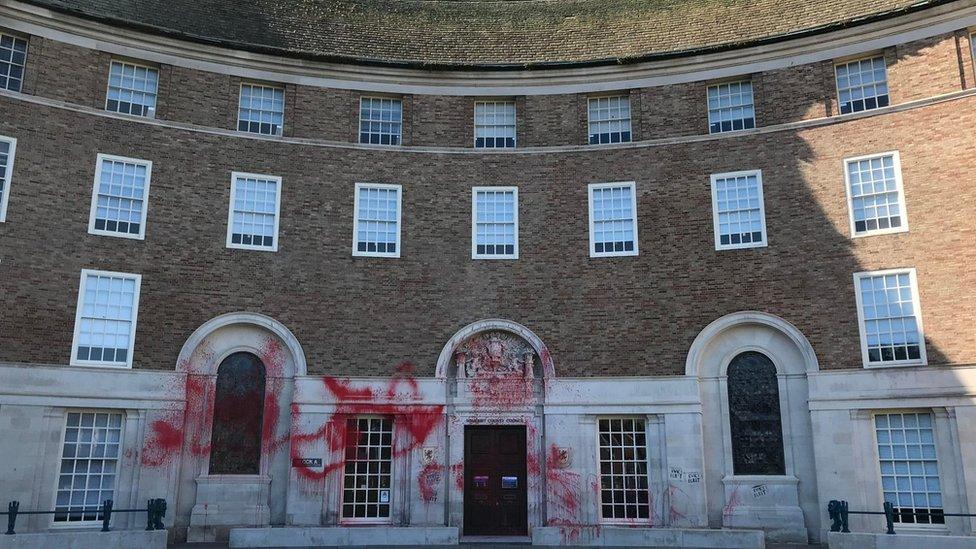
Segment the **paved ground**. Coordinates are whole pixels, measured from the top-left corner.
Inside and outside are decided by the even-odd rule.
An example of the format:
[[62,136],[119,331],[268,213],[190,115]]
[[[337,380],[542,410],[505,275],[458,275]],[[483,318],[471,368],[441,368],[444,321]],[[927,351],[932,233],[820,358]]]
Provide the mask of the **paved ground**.
[[[460,547],[470,549],[520,549],[524,548],[541,549],[551,549],[546,546],[526,543],[463,543],[459,545],[365,545],[348,548],[349,549],[454,549]],[[171,549],[226,549],[227,543],[184,543],[171,546]],[[766,549],[824,549],[826,545],[794,545],[773,543],[766,545]],[[641,549],[654,549],[652,548],[642,547]],[[304,549],[315,549],[311,546]],[[583,548],[587,546],[577,546]],[[628,549],[622,547],[618,549]]]

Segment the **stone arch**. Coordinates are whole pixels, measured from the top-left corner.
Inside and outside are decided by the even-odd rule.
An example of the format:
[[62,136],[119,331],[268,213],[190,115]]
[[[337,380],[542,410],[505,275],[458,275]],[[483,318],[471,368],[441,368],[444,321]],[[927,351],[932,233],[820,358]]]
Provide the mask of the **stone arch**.
[[[690,347],[686,361],[686,376],[697,378],[702,406],[702,427],[706,499],[710,527],[765,529],[772,540],[806,542],[810,533],[819,531],[820,512],[817,501],[815,469],[809,411],[807,374],[817,372],[820,364],[808,339],[795,326],[778,316],[757,311],[743,311],[726,315],[712,322],[701,331]],[[733,465],[733,448],[729,409],[728,370],[734,359],[745,354],[760,354],[774,365],[779,403],[778,415],[785,461],[783,474],[737,474]],[[765,487],[762,496],[746,498],[741,495],[760,483]]]
[[[288,328],[272,318],[262,314],[250,312],[234,312],[220,315],[209,320],[196,329],[185,342],[180,352],[177,364],[177,371],[197,374],[216,375],[216,369],[222,359],[232,352],[243,350],[249,350],[260,356],[262,342],[252,336],[246,338],[246,333],[227,333],[234,332],[271,333],[285,348],[287,356],[280,365],[280,371],[269,370],[269,375],[290,378],[307,374],[307,365],[304,351],[298,340]],[[207,343],[216,336],[228,336],[236,341],[226,348],[219,348]]]
[[[757,311],[743,311],[726,315],[712,322],[702,330],[691,345],[686,361],[686,375],[702,378],[724,376],[729,363],[734,355],[726,357],[719,364],[718,369],[715,362],[705,360],[710,347],[724,334],[730,329],[752,326],[774,330],[792,342],[803,358],[802,369],[797,363],[782,364],[773,359],[779,373],[798,374],[814,372],[819,370],[819,363],[812,346],[800,330],[786,320],[774,315]],[[759,348],[744,348],[743,350],[758,350]],[[761,334],[763,329],[756,332]]]
[[509,332],[519,336],[532,346],[541,361],[542,376],[547,379],[555,377],[554,365],[548,348],[539,337],[526,327],[515,322],[502,319],[486,319],[469,324],[455,333],[444,346],[437,361],[435,377],[440,378],[447,378],[454,354],[458,347],[473,336],[479,333],[493,330]]
[[[191,541],[205,541],[215,523],[223,527],[276,525],[285,523],[290,451],[290,411],[294,393],[295,378],[307,374],[305,353],[297,339],[287,327],[266,315],[250,312],[232,312],[212,318],[195,330],[182,347],[176,368],[178,372],[186,374],[185,407],[182,431],[185,441],[180,468],[180,491],[177,502],[177,513],[190,516],[187,535]],[[264,367],[264,404],[261,425],[259,472],[255,475],[209,474],[218,369],[222,361],[237,353],[248,353],[260,360]]]

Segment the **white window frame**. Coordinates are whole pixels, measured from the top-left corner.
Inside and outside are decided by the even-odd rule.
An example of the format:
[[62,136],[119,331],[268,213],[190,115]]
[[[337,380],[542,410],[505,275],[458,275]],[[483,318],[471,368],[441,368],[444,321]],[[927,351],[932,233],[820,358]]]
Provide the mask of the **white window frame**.
[[[88,233],[94,235],[143,240],[145,239],[146,225],[149,203],[149,193],[152,171],[152,161],[100,153],[96,157],[96,167],[93,186],[89,220]],[[140,232],[136,234],[123,233],[104,229],[99,230],[95,228],[99,190],[104,160],[119,162],[141,164],[146,167],[146,178],[142,200],[143,205],[140,223]]]
[[[716,82],[708,85],[706,88],[706,113],[708,117],[709,134],[724,134],[753,130],[757,128],[756,119],[756,113],[755,96],[753,82],[750,78]],[[752,108],[753,114],[751,118],[753,127],[749,128],[744,127],[740,129],[719,130],[713,131],[711,116],[713,111],[718,111],[734,107],[720,107],[716,109],[710,108],[709,103],[711,98],[709,94],[713,88],[719,88],[723,86],[730,86],[734,84],[739,84],[741,90],[741,85],[748,84],[750,101],[749,106]],[[748,119],[743,118],[743,126],[745,126],[744,121]],[[719,120],[719,127],[721,127],[721,120]]]
[[[627,90],[621,93],[605,94],[587,97],[586,107],[587,109],[587,135],[586,144],[592,146],[596,146],[617,145],[635,142],[634,131],[633,105],[631,103],[631,95]],[[629,114],[627,120],[629,139],[623,140],[621,135],[621,140],[617,142],[599,143],[590,143],[590,137],[592,134],[592,124],[610,121],[614,119],[600,120],[594,121],[590,115],[592,102],[598,102],[604,99],[613,99],[618,98],[622,100],[626,100]],[[622,134],[624,132],[615,132]]]
[[[905,366],[927,366],[926,342],[922,318],[916,268],[898,268],[877,271],[867,271],[854,273],[853,277],[862,359],[862,363],[865,368],[881,368]],[[865,278],[896,274],[905,274],[909,275],[912,290],[913,310],[919,337],[919,359],[912,359],[869,362],[867,337],[860,284],[861,279]]]
[[[119,501],[119,477],[121,473],[126,441],[125,437],[127,414],[125,410],[119,409],[73,408],[64,409],[61,425],[61,435],[59,448],[58,467],[55,475],[52,508],[57,509],[58,488],[61,475],[60,471],[62,463],[67,430],[68,428],[67,421],[69,413],[117,414],[122,416],[122,420],[119,441],[119,454],[116,460],[115,482],[112,490],[115,501]],[[87,529],[102,526],[102,520],[86,521],[55,521],[56,514],[50,517],[50,528],[55,529]]]
[[8,154],[8,161],[3,176],[3,185],[0,189],[2,196],[0,196],[0,222],[5,222],[10,191],[12,186],[11,181],[13,173],[13,167],[15,159],[17,139],[12,137],[0,136],[0,141],[7,143],[9,147]]
[[[851,237],[858,238],[908,232],[909,228],[908,212],[906,207],[899,150],[847,158],[843,159],[843,167],[845,187],[849,216],[849,225]],[[886,157],[884,156],[892,156],[898,200],[901,218],[901,226],[870,230],[858,233],[855,228],[854,208],[849,169],[848,168],[849,163]]]
[[[278,252],[282,178],[278,176],[234,171],[231,175],[231,185],[226,238],[226,248],[274,252]],[[237,190],[238,178],[249,178],[276,181],[273,245],[269,247],[261,245],[232,243],[233,231],[233,219],[235,211],[234,207]]]
[[[480,186],[472,188],[472,204],[471,247],[472,259],[518,259],[519,255],[519,219],[518,212],[519,206],[517,186]],[[511,254],[477,254],[477,197],[479,192],[492,192],[512,192],[514,201],[514,252]]]
[[[137,274],[87,269],[82,269],[78,289],[78,295],[71,353],[69,364],[73,366],[86,366],[125,369],[131,369],[135,352],[135,337],[138,318],[141,284],[141,275]],[[114,362],[83,360],[77,360],[80,325],[84,305],[85,287],[89,275],[135,279],[135,288],[133,296],[132,317],[129,339],[131,348],[127,354],[127,360],[125,364]]]
[[[710,178],[712,203],[714,240],[715,250],[726,250],[768,247],[768,242],[763,191],[762,170],[747,170],[712,174]],[[722,244],[721,240],[717,189],[716,184],[719,179],[754,176],[757,178],[758,195],[762,236],[762,240],[757,242],[733,244]]]
[[[399,258],[402,250],[402,202],[403,194],[402,185],[396,184],[366,183],[356,183],[354,189],[353,224],[352,253],[353,257],[370,257]],[[360,190],[365,188],[392,189],[397,190],[396,245],[396,251],[392,253],[388,252],[380,252],[358,251],[358,232],[359,212]]]
[[[481,150],[506,149],[518,148],[518,113],[517,102],[513,99],[483,99],[474,101],[473,113],[473,131],[474,135],[472,136],[474,148]],[[497,146],[491,147],[483,146],[479,147],[477,144],[478,137],[477,132],[479,125],[477,121],[477,111],[479,105],[487,105],[490,104],[512,104],[514,118],[512,127],[514,131],[513,143],[512,147],[503,146],[501,147]],[[498,127],[496,124],[491,127]]]
[[[835,85],[835,95],[838,115],[845,116],[868,112],[891,106],[891,91],[888,79],[888,67],[886,58],[884,52],[875,52],[871,54],[834,61],[834,69],[833,73]],[[859,111],[853,111],[849,113],[841,113],[842,107],[841,90],[837,73],[838,67],[849,64],[869,60],[873,60],[880,57],[884,63],[885,77],[884,83],[888,90],[886,94],[888,101],[888,105],[871,108],[866,108]]]
[[[403,120],[404,108],[404,102],[402,97],[394,97],[378,95],[362,95],[359,101],[359,111],[357,119],[357,143],[361,145],[388,147],[399,147],[403,145],[404,124]],[[392,136],[396,135],[397,139],[397,143],[391,143],[387,144],[366,142],[362,141],[363,105],[363,100],[379,100],[398,101],[400,104],[400,118],[396,121],[399,125],[399,132],[396,134],[388,134]],[[374,135],[371,131],[368,135]],[[378,135],[384,135],[382,132]]]
[[[344,517],[344,485],[339,487],[339,505],[338,514],[340,524],[392,524],[398,508],[394,503],[397,493],[395,486],[397,478],[396,471],[396,460],[394,456],[398,425],[395,416],[376,414],[357,414],[349,415],[348,419],[357,420],[363,419],[370,420],[389,420],[391,425],[391,438],[390,500],[389,504],[390,512],[390,517]],[[343,452],[343,462],[341,482],[345,482],[346,471],[349,461]],[[345,427],[345,436],[348,437],[348,427]],[[344,443],[344,449],[348,444],[348,439]]]
[[[639,255],[638,218],[637,207],[636,181],[624,181],[622,182],[596,183],[588,185],[589,238],[589,252],[591,258],[608,257],[635,256]],[[599,189],[617,187],[622,187],[629,186],[631,190],[633,221],[634,249],[630,251],[598,252],[595,251],[595,243],[594,196],[594,190]]]
[[[940,487],[940,495],[943,501],[943,512],[946,512],[946,491],[945,476],[943,468],[943,461],[940,457],[938,432],[939,428],[939,421],[935,410],[922,408],[904,408],[902,409],[883,409],[873,410],[870,415],[870,423],[873,434],[873,452],[877,475],[878,499],[883,507],[885,501],[883,481],[883,475],[880,465],[882,461],[880,454],[880,444],[878,438],[877,416],[885,416],[911,414],[929,414],[932,418],[932,428],[935,450],[935,459]],[[945,524],[931,523],[912,523],[894,522],[899,531],[921,531],[930,532],[948,531],[951,517],[945,517]],[[886,461],[902,461],[892,459]]]
[[[140,118],[155,119],[155,115],[159,97],[159,67],[144,63],[135,62],[127,59],[122,59],[114,58],[110,60],[109,73],[106,83],[106,90],[104,106],[104,110],[117,115],[130,116]],[[157,87],[153,94],[155,102],[153,107],[146,107],[146,113],[142,115],[127,113],[116,110],[110,110],[108,103],[110,99],[109,96],[111,88],[112,66],[117,63],[143,68],[157,72]]]
[[[245,81],[240,84],[238,96],[238,114],[236,130],[245,133],[256,135],[262,135],[280,137],[283,135],[283,131],[285,119],[285,87],[257,82]],[[243,98],[243,92],[245,85],[254,88],[263,88],[273,90],[280,90],[282,93],[282,112],[281,110],[282,121],[274,132],[266,133],[259,131],[255,132],[248,130],[241,130],[240,125],[242,121],[241,114],[242,107],[241,102]],[[247,109],[250,110],[258,110],[256,109]]]
[[645,462],[646,471],[645,476],[648,487],[651,487],[651,438],[649,428],[651,423],[646,415],[599,415],[594,423],[595,431],[595,455],[597,470],[597,480],[596,511],[599,523],[610,525],[625,524],[629,525],[651,523],[654,513],[655,503],[649,494],[647,504],[648,510],[648,518],[603,518],[602,499],[603,492],[602,485],[602,461],[600,453],[601,446],[600,439],[600,420],[632,420],[644,422],[645,450]]

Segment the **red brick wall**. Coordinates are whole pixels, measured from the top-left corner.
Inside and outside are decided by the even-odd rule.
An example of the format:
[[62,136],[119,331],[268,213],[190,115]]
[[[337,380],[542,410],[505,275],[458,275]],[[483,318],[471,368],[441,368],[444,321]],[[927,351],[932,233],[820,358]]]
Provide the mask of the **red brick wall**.
[[[627,150],[505,156],[476,154],[448,155],[329,148],[240,139],[136,124],[2,99],[4,134],[20,138],[7,223],[0,225],[4,251],[0,284],[8,309],[0,319],[0,360],[60,363],[68,361],[80,269],[95,268],[143,274],[143,288],[135,352],[136,368],[173,368],[179,348],[194,329],[213,316],[235,310],[258,311],[278,319],[298,335],[314,372],[380,375],[402,360],[414,361],[422,373],[431,374],[440,348],[460,326],[487,317],[509,318],[529,326],[552,348],[559,375],[681,374],[689,344],[705,325],[726,313],[754,308],[776,314],[797,325],[813,344],[824,368],[859,367],[860,355],[851,274],[860,270],[910,266],[917,267],[931,363],[976,362],[976,300],[966,299],[976,282],[972,269],[976,189],[972,185],[976,98],[814,129]],[[841,158],[894,149],[901,150],[910,233],[851,240]],[[86,234],[95,157],[99,151],[154,160],[145,242]],[[717,171],[762,168],[770,246],[762,249],[716,252],[713,248],[708,175]],[[236,169],[283,176],[280,247],[276,254],[224,248],[230,175]],[[590,259],[587,250],[587,182],[636,180],[641,252],[638,257]],[[404,185],[402,259],[351,258],[353,183],[363,181],[399,182]],[[470,186],[481,184],[518,184],[520,189],[521,253],[519,261],[471,261],[470,256]]]
[[[852,272],[916,266],[930,363],[976,363],[976,275],[973,270],[976,207],[975,98],[818,127],[631,148],[521,154],[450,154],[303,145],[167,128],[35,105],[18,99],[1,98],[0,133],[19,138],[7,222],[0,225],[0,290],[6,310],[0,317],[0,360],[65,364],[69,358],[80,270],[89,267],[144,275],[135,353],[136,368],[172,369],[181,345],[196,327],[220,313],[242,310],[262,312],[288,325],[304,346],[312,373],[383,374],[405,359],[429,375],[443,344],[463,325],[488,317],[510,318],[533,329],[553,350],[558,375],[682,374],[689,344],[705,325],[726,313],[754,309],[778,315],[797,325],[813,344],[824,369],[861,367]],[[910,233],[850,239],[842,158],[889,150],[901,152]],[[102,151],[154,161],[145,242],[86,234],[96,154]],[[715,252],[713,243],[709,173],[762,168],[769,244],[768,248]],[[274,174],[283,177],[279,252],[265,253],[224,248],[231,174],[235,170]],[[34,37],[27,68],[33,93],[101,109],[110,56]],[[894,48],[889,80],[895,102],[973,86],[965,34]],[[825,62],[753,75],[759,122],[767,126],[836,113],[832,62]],[[162,66],[159,118],[230,128],[235,124],[239,78]],[[587,183],[628,180],[638,183],[639,257],[588,258]],[[362,180],[403,184],[402,258],[351,258],[353,184]],[[495,184],[520,186],[520,260],[513,261],[470,260],[470,186]],[[637,140],[707,133],[705,82],[630,91]],[[360,92],[286,86],[286,136],[356,142]],[[517,97],[520,147],[580,144],[586,141],[586,94]],[[404,144],[471,147],[473,98],[404,96]]]

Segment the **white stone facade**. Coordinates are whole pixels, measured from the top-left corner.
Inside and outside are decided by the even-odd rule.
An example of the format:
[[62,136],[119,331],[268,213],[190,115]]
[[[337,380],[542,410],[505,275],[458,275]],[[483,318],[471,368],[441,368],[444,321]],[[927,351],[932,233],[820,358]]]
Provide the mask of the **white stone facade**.
[[[344,417],[381,415],[394,417],[393,463],[390,519],[369,523],[377,533],[395,527],[418,527],[449,538],[452,527],[464,536],[464,430],[466,425],[522,425],[526,426],[528,533],[541,541],[605,543],[613,527],[765,530],[767,540],[826,540],[828,500],[847,499],[853,509],[880,510],[883,499],[872,415],[875,411],[922,410],[933,413],[940,481],[946,512],[966,512],[976,493],[976,368],[960,366],[821,371],[806,338],[785,321],[762,313],[746,312],[721,318],[704,330],[690,350],[684,377],[560,378],[543,342],[524,326],[492,319],[465,328],[445,346],[435,378],[414,378],[407,369],[387,378],[336,378],[307,375],[300,344],[286,328],[259,314],[226,315],[207,323],[190,338],[174,371],[126,371],[51,365],[3,364],[0,369],[0,462],[6,463],[3,497],[21,502],[21,509],[50,509],[54,506],[65,417],[68,410],[123,410],[123,445],[115,491],[116,507],[139,508],[148,498],[166,498],[171,539],[227,539],[231,528],[279,525],[328,528],[350,525],[341,515],[343,447],[334,443]],[[244,348],[261,357],[268,369],[266,411],[278,414],[265,422],[259,475],[211,475],[207,473],[213,381],[221,358]],[[787,474],[782,476],[735,476],[732,471],[725,371],[731,358],[746,349],[765,353],[777,367]],[[645,419],[650,517],[614,525],[601,520],[597,420],[608,417],[636,417]],[[505,333],[526,343],[536,358],[524,373],[499,385],[453,371],[461,343],[487,331]],[[949,517],[945,526],[911,527],[897,525],[900,532],[972,535],[973,520]],[[59,531],[49,515],[32,515],[18,520],[19,532]],[[851,516],[854,532],[883,532],[884,518]],[[116,515],[116,529],[140,529],[142,514]]]

